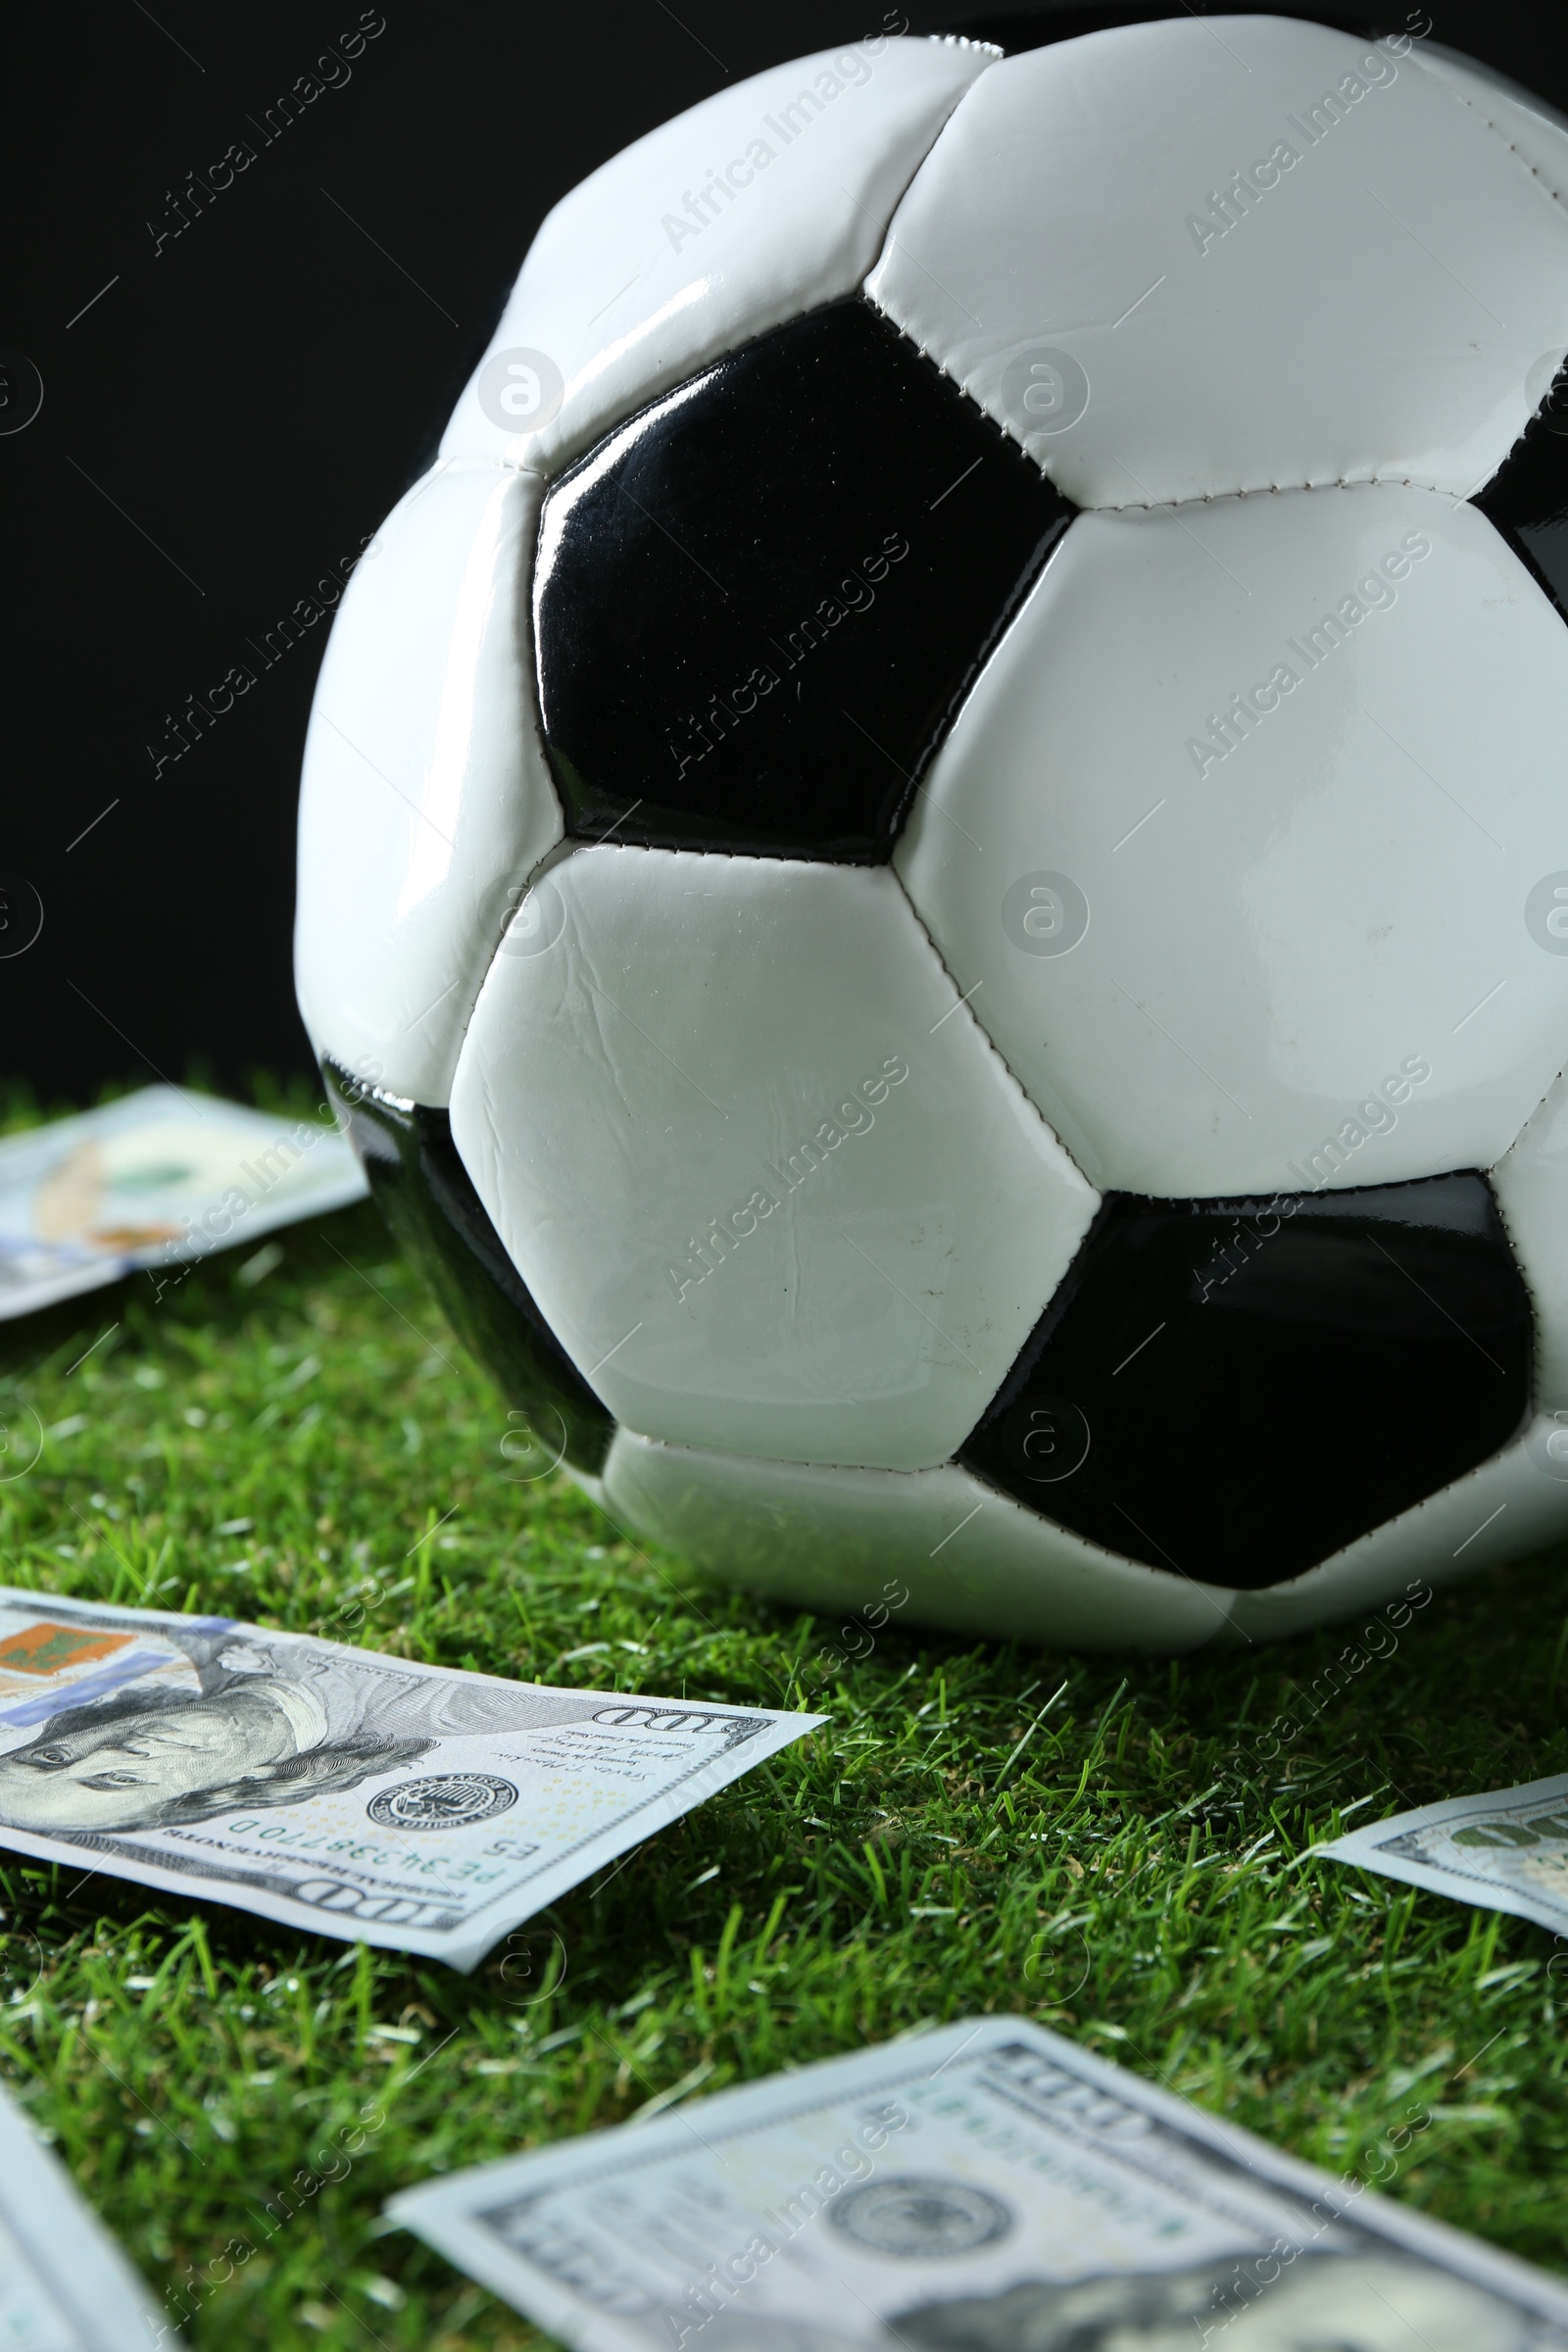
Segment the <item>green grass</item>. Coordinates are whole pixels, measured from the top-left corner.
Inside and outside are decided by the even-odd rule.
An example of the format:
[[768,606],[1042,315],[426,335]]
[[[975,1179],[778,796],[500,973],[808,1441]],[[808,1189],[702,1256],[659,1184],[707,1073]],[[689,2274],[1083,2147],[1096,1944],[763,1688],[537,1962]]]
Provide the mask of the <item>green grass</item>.
[[[0,2069],[155,2289],[196,2291],[195,2345],[520,2347],[533,2331],[378,2215],[387,2193],[429,2175],[621,2119],[677,2084],[713,2089],[972,2011],[1021,2010],[1337,2172],[1381,2176],[1396,2196],[1549,2266],[1564,2263],[1563,1948],[1531,1927],[1300,1857],[1353,1804],[1356,1817],[1568,1769],[1562,1715],[1568,1570],[1556,1559],[1441,1594],[1308,1723],[1301,1693],[1355,1631],[1177,1663],[1081,1660],[888,1629],[857,1664],[816,1664],[838,1628],[733,1595],[628,1543],[565,1484],[510,1485],[505,1418],[364,1207],[208,1263],[155,1306],[145,1279],[5,1331],[6,1381],[51,1431],[35,1469],[0,1490],[5,1581],[67,1594],[227,1613],[453,1665],[563,1683],[822,1707],[832,1724],[660,1836],[613,1876],[569,1897],[471,1977],[0,1855]],[[322,2170],[339,2174],[269,2238],[265,2207]],[[1283,1713],[1306,1724],[1276,1764],[1257,1762],[1254,1734]]]

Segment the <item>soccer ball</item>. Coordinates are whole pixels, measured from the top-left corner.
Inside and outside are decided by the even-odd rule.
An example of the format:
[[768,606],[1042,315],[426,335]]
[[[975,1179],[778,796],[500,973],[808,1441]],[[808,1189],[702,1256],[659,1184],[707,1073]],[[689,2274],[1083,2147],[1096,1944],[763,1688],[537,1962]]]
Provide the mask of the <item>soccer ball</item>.
[[874,38],[730,86],[608,163],[549,215],[430,470],[395,508],[346,591],[325,657],[304,759],[296,971],[305,1020],[391,1219],[508,1395],[517,1478],[566,1463],[619,1524],[746,1586],[812,1607],[1076,1644],[1172,1650],[1298,1628],[1540,1546],[1568,1531],[1568,127],[1533,97],[1435,44],[1262,16],[1145,23],[1010,53],[968,39]]

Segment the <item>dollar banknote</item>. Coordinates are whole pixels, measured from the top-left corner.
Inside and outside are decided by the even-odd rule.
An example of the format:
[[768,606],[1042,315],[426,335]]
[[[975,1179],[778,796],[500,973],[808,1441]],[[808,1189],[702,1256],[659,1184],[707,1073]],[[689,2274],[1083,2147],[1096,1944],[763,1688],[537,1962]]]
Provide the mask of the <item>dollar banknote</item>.
[[135,2273],[78,2197],[68,2176],[0,2086],[0,2347],[5,2352],[136,2352],[137,2346],[178,2352],[179,2339],[172,2334]]
[[134,1610],[0,1588],[0,1846],[180,1894],[221,1900],[287,1924],[425,1954],[469,1971],[508,1931],[825,1719],[821,1716],[555,1688],[431,1666],[226,1619]]
[[251,1248],[274,1227],[365,1198],[367,1183],[347,1139],[329,1124],[272,1113],[161,1085],[0,1141],[0,1320],[28,1312],[146,1268],[155,1302],[193,1264],[220,1249]]
[[1515,1788],[1446,1800],[1361,1828],[1315,1849],[1317,1853],[1476,1905],[1516,1915],[1568,1936],[1568,1775]]
[[662,2115],[422,2185],[393,2198],[388,2214],[578,2352],[1561,2352],[1568,2343],[1568,2288],[1514,2260],[1314,2169],[1022,2019],[1001,2017],[955,2026],[718,2094]]

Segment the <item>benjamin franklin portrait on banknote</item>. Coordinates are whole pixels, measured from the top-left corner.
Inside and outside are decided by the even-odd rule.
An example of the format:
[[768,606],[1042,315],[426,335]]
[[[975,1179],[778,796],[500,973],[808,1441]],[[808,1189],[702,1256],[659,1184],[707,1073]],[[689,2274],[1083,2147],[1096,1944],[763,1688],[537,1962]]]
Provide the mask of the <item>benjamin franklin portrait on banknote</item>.
[[[202,1620],[165,1619],[158,1624],[158,1642],[194,1672],[172,1684],[167,1673],[105,1695],[61,1705],[24,1743],[0,1756],[0,1825],[53,1837],[186,1827],[242,1806],[251,1811],[344,1789],[416,1760],[443,1737],[516,1733],[587,1719],[605,1704],[601,1696],[543,1691],[470,1677],[424,1676],[391,1659],[305,1638]],[[122,1630],[122,1617],[51,1599],[48,1613],[75,1627]]]

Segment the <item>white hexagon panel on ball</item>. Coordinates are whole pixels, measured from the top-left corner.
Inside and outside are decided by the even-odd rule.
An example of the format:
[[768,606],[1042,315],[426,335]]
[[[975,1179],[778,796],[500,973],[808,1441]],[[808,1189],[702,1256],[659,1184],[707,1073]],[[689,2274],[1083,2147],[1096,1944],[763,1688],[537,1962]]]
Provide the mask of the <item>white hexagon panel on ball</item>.
[[326,647],[307,738],[300,804],[295,972],[302,1013],[318,1053],[395,1095],[437,1108],[446,1104],[463,1030],[515,896],[563,828],[535,719],[527,590],[544,482],[499,465],[446,463],[418,481],[392,512],[351,579]]
[[1387,1183],[1495,1162],[1557,1074],[1568,1030],[1568,957],[1543,953],[1529,914],[1541,876],[1563,864],[1562,746],[1568,739],[1568,631],[1548,598],[1484,514],[1429,492],[1386,484],[1239,498],[1180,511],[1078,516],[984,670],[931,769],[895,859],[917,910],[1009,1066],[1095,1185],[1159,1197],[1257,1196]]
[[954,989],[890,870],[599,846],[571,854],[547,872],[488,975],[463,1047],[452,1096],[453,1136],[486,1209],[554,1333],[619,1423],[652,1437],[775,1458],[910,1469],[943,1462],[961,1443],[1000,1385],[1086,1232],[1099,1200],[1011,1079]]
[[1191,18],[1113,28],[1008,58],[975,85],[914,177],[866,290],[1083,507],[1184,501],[1246,490],[1393,477],[1467,496],[1504,460],[1568,346],[1568,214],[1509,140],[1421,64],[1413,44],[1373,43],[1319,25],[1260,15],[1227,18],[1223,31]]
[[995,63],[995,52],[966,44],[876,35],[776,67],[721,90],[614,156],[554,208],[536,237],[483,361],[460,399],[442,443],[443,454],[516,459],[554,471],[625,416],[714,359],[787,319],[854,292],[875,261],[889,220],[911,174],[967,88]]

